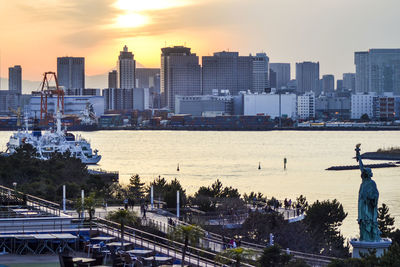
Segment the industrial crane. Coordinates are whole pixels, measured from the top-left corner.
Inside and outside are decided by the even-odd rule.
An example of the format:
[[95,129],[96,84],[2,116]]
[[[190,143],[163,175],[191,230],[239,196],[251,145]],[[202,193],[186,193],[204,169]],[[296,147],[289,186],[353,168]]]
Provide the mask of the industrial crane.
[[[55,72],[45,72],[41,86],[41,93],[40,91],[41,99],[41,109],[40,118],[41,124],[47,125],[49,120],[48,107],[48,98],[50,98],[56,95],[57,97],[57,110],[59,110],[63,115],[64,113],[64,92],[63,90],[59,88],[58,81],[57,77]],[[54,77],[55,84],[55,88],[49,86],[49,82],[52,76]],[[50,76],[50,78],[47,77]]]

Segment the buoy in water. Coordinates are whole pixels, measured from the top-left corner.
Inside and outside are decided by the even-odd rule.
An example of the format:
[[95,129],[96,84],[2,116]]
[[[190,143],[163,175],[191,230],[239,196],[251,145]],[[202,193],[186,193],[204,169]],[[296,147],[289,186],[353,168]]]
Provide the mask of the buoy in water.
[[260,161],[259,164],[258,168],[260,171],[261,168]]
[[179,164],[179,162],[177,166],[177,171],[180,171]]

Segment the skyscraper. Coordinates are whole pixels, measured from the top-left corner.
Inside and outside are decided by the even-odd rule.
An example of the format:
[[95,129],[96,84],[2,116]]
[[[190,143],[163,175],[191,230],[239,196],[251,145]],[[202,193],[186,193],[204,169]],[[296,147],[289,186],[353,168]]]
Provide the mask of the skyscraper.
[[395,95],[400,95],[400,49],[371,49],[367,52],[355,52],[356,76],[356,92],[374,92],[380,95],[389,92]]
[[128,51],[128,47],[125,45],[123,49],[120,53],[117,63],[117,87],[119,88],[126,89],[130,89],[135,88],[135,76],[136,62],[134,59],[134,55],[130,52]]
[[369,62],[368,52],[355,52],[356,77],[355,85],[355,89],[356,93],[360,93],[369,92],[369,83],[368,64],[369,66],[368,60]]
[[118,85],[117,80],[118,82],[117,75],[118,75],[116,70],[112,70],[114,71],[109,72],[108,77],[108,88],[118,88]]
[[291,76],[290,63],[270,63],[270,67],[276,74],[276,89],[282,89],[282,87],[287,87],[287,85],[290,80]]
[[265,54],[267,53],[257,53],[253,58],[253,82],[252,91],[260,93],[265,92],[267,88],[270,88],[269,75],[269,57]]
[[270,87],[273,88],[277,88],[277,74],[274,70],[270,68],[269,73],[269,79]]
[[252,90],[253,86],[252,77],[253,79],[253,58],[250,56],[239,56],[239,52],[228,52],[225,51],[221,52],[217,52],[212,56],[202,56],[202,91],[203,95],[211,95],[214,90],[229,90],[232,95],[236,95],[241,91],[245,91]]
[[334,82],[334,75],[329,75],[329,74],[327,75],[323,75],[322,78],[322,89],[325,93],[329,93],[334,92],[335,85]]
[[22,90],[22,69],[20,65],[15,65],[14,67],[10,67],[9,70],[9,91],[16,93],[21,94]]
[[162,48],[160,78],[162,106],[166,106],[173,111],[175,106],[175,95],[188,96],[201,94],[201,69],[198,56],[190,51],[190,48],[181,46],[176,46],[172,47],[168,47]]
[[76,89],[85,88],[85,61],[84,57],[57,57],[57,74],[59,85],[62,86],[66,89]]
[[315,93],[315,96],[318,96],[320,93],[319,78],[319,62],[316,63],[312,62],[303,62],[301,63],[296,63],[296,74],[297,88],[297,92],[300,94],[311,91]]
[[337,92],[342,92],[343,90],[343,80],[339,79],[338,79],[336,83],[336,88]]
[[343,73],[343,90],[350,91],[354,93],[355,93],[355,84],[356,78],[355,73]]

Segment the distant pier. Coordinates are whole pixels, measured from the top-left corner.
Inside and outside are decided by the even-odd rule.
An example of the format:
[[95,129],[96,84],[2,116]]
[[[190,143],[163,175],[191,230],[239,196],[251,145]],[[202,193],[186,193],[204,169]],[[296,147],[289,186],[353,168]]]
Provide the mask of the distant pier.
[[[374,168],[387,168],[398,167],[400,166],[395,163],[394,163],[388,162],[390,163],[372,164],[366,164],[365,167]],[[359,165],[349,165],[345,166],[333,166],[326,169],[327,170],[333,170],[337,171],[342,170],[352,170],[359,169]]]

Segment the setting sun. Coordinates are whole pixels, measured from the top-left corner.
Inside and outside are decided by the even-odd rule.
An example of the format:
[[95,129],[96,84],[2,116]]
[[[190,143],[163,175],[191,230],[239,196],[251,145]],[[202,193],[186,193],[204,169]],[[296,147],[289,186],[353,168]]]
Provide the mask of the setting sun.
[[128,13],[118,16],[116,19],[115,25],[116,27],[125,28],[134,28],[143,26],[149,23],[150,22],[150,18],[144,15],[143,15],[136,13]]

